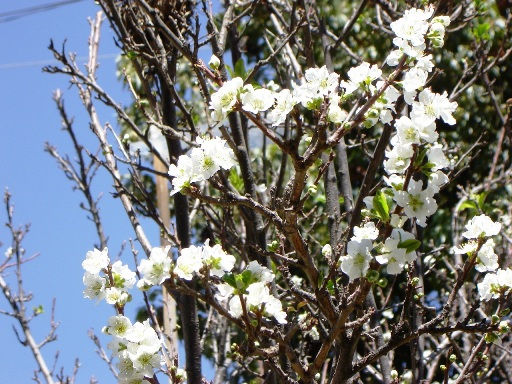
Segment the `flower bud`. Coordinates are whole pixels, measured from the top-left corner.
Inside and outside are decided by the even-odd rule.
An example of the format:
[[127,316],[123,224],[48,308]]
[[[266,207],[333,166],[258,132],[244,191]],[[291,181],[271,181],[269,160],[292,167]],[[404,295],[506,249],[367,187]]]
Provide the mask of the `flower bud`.
[[330,258],[332,255],[332,246],[331,248],[330,244],[325,244],[322,249],[322,255],[327,258]]
[[492,332],[488,333],[487,332],[484,336],[485,341],[489,344],[496,342],[498,339],[498,335]]
[[277,240],[273,240],[271,243],[267,244],[267,247],[270,252],[276,252],[279,246],[279,242]]
[[366,275],[366,279],[371,283],[377,283],[378,285],[379,273],[379,272],[375,270],[369,270]]
[[218,69],[220,65],[220,61],[218,57],[214,55],[212,55],[210,59],[208,64],[212,69],[216,70]]
[[508,321],[501,321],[499,325],[499,332],[503,334],[508,333],[510,330],[510,326]]

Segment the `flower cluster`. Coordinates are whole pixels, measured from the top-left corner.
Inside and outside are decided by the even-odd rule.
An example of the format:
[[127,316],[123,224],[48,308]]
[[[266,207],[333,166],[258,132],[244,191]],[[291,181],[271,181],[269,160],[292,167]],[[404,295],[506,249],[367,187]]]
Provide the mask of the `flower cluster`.
[[[132,323],[127,317],[120,314],[109,318],[107,326],[102,331],[114,337],[107,346],[119,360],[117,366],[119,373],[119,384],[141,384],[145,377],[153,377],[155,369],[160,368],[162,361],[160,353],[161,341],[148,321]],[[84,297],[99,300],[104,298],[108,304],[115,305],[119,310],[132,298],[127,290],[134,286],[136,279],[136,274],[120,261],[116,261],[112,265],[108,253],[109,249],[105,248],[101,251],[97,249],[87,252],[86,257],[82,264],[85,271],[83,281],[85,286]],[[164,263],[168,248],[154,248],[151,253],[150,262],[146,260],[142,261],[139,270],[144,274],[144,278],[137,283],[157,282],[161,284],[164,273],[157,273],[158,267],[154,267],[159,259],[161,263],[161,269],[165,270]],[[154,268],[148,267],[151,263]]]
[[469,241],[459,247],[455,247],[451,250],[456,254],[467,254],[472,257],[476,255],[476,259],[477,263],[475,267],[477,271],[481,272],[494,271],[499,268],[498,261],[498,257],[494,251],[495,244],[493,239],[488,239],[483,243],[484,238],[498,235],[501,229],[501,224],[497,222],[493,222],[488,216],[482,214],[474,217],[466,224],[466,231],[461,235]]
[[[278,90],[273,82],[269,83],[266,88],[258,87],[248,84],[244,86],[242,79],[238,77],[225,82],[212,96],[210,107],[212,111],[212,118],[216,121],[223,121],[229,112],[233,111],[237,103],[242,110],[255,114],[268,111],[267,118],[274,127],[283,123],[288,115],[298,103],[305,108],[313,110],[319,108],[325,100],[329,100],[327,117],[330,122],[337,123],[342,123],[347,113],[340,108],[340,97],[337,91],[339,87],[339,74],[331,73],[324,67],[307,69],[300,84],[293,84],[292,90],[288,89]],[[367,79],[361,74],[354,73],[354,81],[346,84],[352,90],[366,83]]]
[[142,277],[137,284],[138,288],[145,290],[152,286],[161,284],[170,277],[172,262],[172,260],[169,254],[170,246],[164,247],[156,247],[152,248],[149,259],[142,259],[137,269],[141,273]]
[[508,293],[512,288],[512,269],[499,269],[498,261],[498,257],[494,251],[495,243],[491,237],[499,234],[501,230],[501,224],[483,214],[474,217],[466,224],[465,230],[461,235],[469,241],[459,247],[455,247],[451,250],[457,254],[466,254],[476,263],[475,269],[482,273],[489,272],[484,277],[483,281],[477,284],[477,286],[481,300],[487,301],[493,298],[497,298],[502,294]]
[[124,384],[136,384],[143,382],[144,377],[153,377],[155,369],[160,368],[163,363],[160,353],[162,342],[154,330],[150,325],[148,320],[132,324],[129,318],[121,315],[109,317],[108,325],[103,328],[103,332],[112,336],[112,340],[109,342],[108,347],[119,361],[117,365],[119,377],[119,383]]
[[415,250],[419,244],[414,238],[412,234],[399,228],[393,229],[390,236],[385,240],[384,244],[377,244],[373,242],[379,237],[379,232],[373,222],[367,222],[361,227],[354,227],[354,234],[347,246],[347,254],[341,257],[341,268],[344,273],[348,275],[350,280],[365,277],[370,268],[370,264],[373,259],[372,250],[375,250],[375,259],[378,263],[387,265],[387,273],[395,275],[401,273],[404,269],[406,264],[413,262],[416,258],[416,254]]
[[256,315],[264,315],[273,317],[278,323],[283,324],[287,323],[286,314],[283,310],[281,301],[270,293],[269,284],[274,280],[275,276],[268,268],[261,266],[257,261],[251,261],[242,273],[235,275],[231,274],[224,277],[225,282],[216,286],[219,292],[215,296],[218,301],[222,303],[227,303],[229,312],[232,316],[237,318],[241,316],[245,313],[252,313]]
[[[410,112],[394,121],[395,133],[391,140],[391,148],[386,151],[385,170],[388,176],[384,178],[388,187],[383,189],[375,196],[368,196],[364,200],[371,217],[376,218],[394,227],[383,243],[373,244],[380,234],[371,221],[361,227],[355,227],[353,236],[347,246],[347,254],[341,258],[341,269],[351,280],[366,276],[373,258],[380,264],[386,265],[387,274],[400,274],[407,264],[415,260],[417,248],[420,244],[411,233],[400,229],[409,218],[421,226],[425,226],[427,218],[437,211],[437,205],[434,196],[449,179],[441,170],[450,164],[444,153],[442,146],[437,142],[436,119],[441,119],[450,126],[456,122],[452,115],[458,104],[449,101],[447,95],[434,93],[428,88],[422,89],[426,83],[429,72],[433,70],[432,55],[425,55],[426,39],[439,39],[444,37],[444,26],[448,25],[450,19],[443,16],[430,20],[434,10],[430,9],[425,10],[413,9],[406,11],[403,17],[390,25],[396,36],[392,42],[399,48],[389,55],[386,62],[389,66],[396,66],[402,61],[404,75],[400,84],[402,91],[390,85],[386,88],[382,95],[366,114],[365,126],[372,126],[379,120],[385,124],[393,122],[392,112],[395,112],[395,104],[402,93]],[[350,80],[341,84],[349,94],[357,87],[371,94],[385,85],[379,81],[376,88],[371,85],[381,74],[381,70],[364,63],[348,72]],[[427,183],[413,178],[413,173],[419,171],[426,175]],[[393,211],[393,201],[397,204]],[[439,42],[433,45],[439,47]]]
[[191,150],[190,155],[180,155],[176,164],[172,164],[169,169],[169,175],[173,177],[172,182],[173,188],[171,195],[179,192],[183,189],[190,186],[191,183],[204,181],[210,178],[221,169],[227,170],[235,165],[235,160],[233,151],[226,145],[226,141],[220,138],[216,137],[209,139],[199,137],[195,140],[199,147],[195,147]]
[[219,244],[215,244],[212,248],[209,244],[209,238],[202,247],[192,246],[182,249],[180,255],[177,259],[174,271],[180,278],[187,280],[191,280],[194,274],[198,274],[201,269],[207,268],[211,276],[223,277],[226,272],[230,272],[233,268],[236,260],[234,256],[226,253]]
[[[408,219],[414,219],[418,225],[425,226],[427,217],[431,216],[437,209],[437,204],[433,196],[439,192],[440,187],[449,180],[441,170],[450,164],[444,153],[441,145],[436,142],[438,138],[435,121],[440,118],[447,124],[452,125],[456,123],[452,115],[458,104],[449,101],[446,93],[438,94],[426,88],[417,93],[425,84],[429,73],[433,68],[432,55],[425,55],[425,37],[430,38],[431,34],[425,35],[433,28],[448,25],[450,18],[440,17],[428,21],[433,12],[430,8],[424,11],[416,9],[407,10],[402,18],[390,25],[396,36],[393,42],[399,49],[392,52],[387,61],[387,65],[396,66],[404,54],[407,58],[407,65],[402,82],[404,99],[411,109],[409,116],[401,116],[395,123],[396,133],[391,142],[392,148],[386,152],[385,170],[390,175],[387,179],[393,199],[403,210]],[[412,167],[420,170],[429,177],[426,185],[420,180],[409,179],[405,185],[407,171]],[[426,157],[428,162],[423,162]]]
[[85,271],[83,278],[85,288],[83,293],[85,298],[100,300],[104,298],[108,304],[124,306],[131,298],[127,291],[128,289],[132,288],[136,280],[136,274],[120,261],[116,261],[111,266],[108,254],[108,249],[105,248],[101,251],[97,249],[87,252],[86,259],[81,263]]

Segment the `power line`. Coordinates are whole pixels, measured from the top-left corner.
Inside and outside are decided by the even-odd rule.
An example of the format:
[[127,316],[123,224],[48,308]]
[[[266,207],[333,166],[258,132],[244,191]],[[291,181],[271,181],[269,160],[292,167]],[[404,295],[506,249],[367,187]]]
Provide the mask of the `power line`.
[[45,12],[64,6],[84,1],[85,0],[63,0],[31,7],[24,8],[0,13],[0,23],[5,23],[11,21],[16,20],[20,18],[39,13]]
[[[36,61],[29,61],[19,62],[0,64],[0,70],[9,69],[13,69],[25,67],[42,66],[54,64],[59,63],[55,60],[40,60]],[[99,59],[108,59],[117,57],[120,54],[116,53],[110,53],[106,54],[97,55]],[[76,62],[87,62],[88,57],[84,56],[76,57]]]

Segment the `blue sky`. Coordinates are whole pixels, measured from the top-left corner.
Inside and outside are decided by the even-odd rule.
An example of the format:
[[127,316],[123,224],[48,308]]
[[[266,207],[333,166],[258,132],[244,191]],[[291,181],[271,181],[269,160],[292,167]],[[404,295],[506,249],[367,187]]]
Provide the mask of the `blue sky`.
[[[87,119],[74,90],[69,88],[66,77],[41,73],[41,66],[52,63],[52,58],[47,48],[51,37],[58,46],[67,38],[67,48],[79,57],[86,57],[89,31],[87,17],[93,17],[98,10],[93,1],[82,1],[45,12],[39,13],[8,22],[0,22],[0,82],[2,86],[0,101],[2,139],[0,143],[0,188],[9,188],[15,204],[15,219],[18,224],[31,223],[31,230],[24,244],[28,254],[41,253],[37,259],[24,266],[25,287],[34,293],[34,299],[29,308],[42,304],[46,312],[31,323],[36,337],[41,340],[49,326],[49,313],[53,296],[57,299],[56,318],[60,323],[57,341],[44,348],[43,353],[51,365],[56,350],[61,351],[57,367],[63,366],[69,373],[76,357],[80,359],[81,365],[77,383],[87,383],[92,375],[102,383],[114,382],[105,365],[97,356],[87,334],[89,327],[99,333],[106,320],[114,311],[104,303],[95,304],[82,298],[82,260],[85,254],[97,241],[93,226],[78,206],[82,198],[79,192],[73,192],[70,183],[57,167],[55,161],[43,150],[45,141],[49,141],[63,153],[72,153],[72,148],[67,136],[61,129],[59,117],[52,100],[52,92],[58,88],[62,90],[68,112],[75,117],[75,126],[81,141],[91,148],[97,147],[89,131]],[[29,350],[19,345],[11,328],[12,319],[0,315],[0,382],[21,384],[33,382],[31,378],[35,365]],[[117,255],[122,242],[134,236],[119,203],[110,196],[112,180],[101,174],[95,185],[95,193],[105,192],[101,201],[101,213],[109,238],[109,247],[112,255]],[[115,78],[115,55],[118,51],[114,44],[108,23],[104,21],[100,49],[99,83],[119,101],[127,103],[129,98]],[[0,4],[0,13],[42,4],[41,1],[17,0]],[[0,226],[1,257],[9,244],[6,229]],[[114,114],[104,108],[98,108],[103,122],[116,122]],[[158,244],[157,230],[148,233],[153,244]],[[132,304],[126,313],[133,315],[138,304]],[[6,308],[6,301],[0,298],[0,308]],[[1,222],[6,221],[3,209],[0,214]]]

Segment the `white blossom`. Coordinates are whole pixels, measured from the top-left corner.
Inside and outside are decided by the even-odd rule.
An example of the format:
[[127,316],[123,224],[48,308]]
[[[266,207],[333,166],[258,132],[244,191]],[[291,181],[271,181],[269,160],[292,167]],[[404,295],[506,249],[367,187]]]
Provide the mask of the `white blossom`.
[[407,191],[396,191],[393,197],[397,204],[404,208],[404,212],[408,218],[415,218],[418,225],[425,227],[426,225],[426,218],[434,213],[437,209],[437,204],[433,196],[435,192],[430,188],[423,189],[423,182],[411,179],[408,186]]
[[418,102],[413,103],[413,108],[411,114],[411,118],[421,124],[425,125],[433,123],[437,119],[441,118],[446,123],[453,126],[456,122],[452,115],[455,111],[457,107],[457,102],[450,102],[445,91],[443,94],[434,93],[428,88],[420,92],[418,96]]
[[427,150],[427,154],[429,162],[433,164],[432,170],[437,171],[450,165],[450,162],[445,155],[441,144],[436,143]]
[[13,249],[12,247],[8,247],[5,252],[4,254],[7,259],[11,258],[14,252],[13,253]]
[[142,259],[138,267],[138,271],[142,274],[142,286],[147,285],[151,286],[161,284],[170,277],[170,272],[172,261],[171,257],[169,255],[170,245],[165,247],[156,247],[152,248],[149,259]]
[[495,243],[492,239],[488,239],[481,247],[477,255],[477,259],[478,263],[475,267],[476,270],[480,272],[494,271],[499,268],[498,261],[498,257],[494,251]]
[[251,261],[248,265],[246,269],[249,270],[256,279],[263,282],[271,282],[273,281],[275,276],[270,269],[267,268],[262,266],[256,261]]
[[431,188],[432,189],[434,193],[438,193],[440,191],[440,187],[441,187],[449,182],[449,178],[446,174],[439,170],[438,170],[434,172],[432,172],[429,176],[429,188]]
[[384,168],[388,174],[397,173],[401,174],[405,172],[409,166],[410,160],[414,154],[414,150],[411,145],[405,145],[398,142],[393,141],[394,147],[390,151],[386,151],[386,158],[387,158],[384,162]]
[[459,246],[454,246],[451,251],[455,254],[468,254],[472,253],[476,251],[478,247],[478,245],[477,241],[471,240]]
[[242,104],[242,108],[247,111],[256,114],[268,110],[274,103],[274,93],[268,89],[262,88],[254,89],[252,85],[248,85],[244,87],[244,92],[241,97]]
[[162,343],[155,331],[149,323],[149,320],[145,320],[144,322],[136,322],[132,327],[128,329],[124,338],[130,342],[139,345],[143,345],[151,349],[154,353],[160,349]]
[[124,384],[131,384],[135,380],[142,379],[141,375],[137,372],[133,366],[132,361],[127,353],[118,356],[119,361],[116,365],[118,371],[120,382]]
[[215,158],[207,154],[199,148],[193,148],[190,155],[193,165],[193,176],[192,181],[200,181],[207,180],[220,170],[220,167],[215,160]]
[[497,298],[503,293],[508,293],[512,287],[512,269],[499,269],[494,273],[487,273],[482,281],[483,282],[478,283],[477,286],[480,297],[481,300],[486,301]]
[[329,73],[326,66],[319,68],[310,68],[305,71],[304,77],[307,83],[309,88],[314,90],[317,94],[321,96],[325,96],[331,93],[335,92],[338,85],[339,75],[333,72]]
[[215,163],[217,167],[227,170],[234,166],[236,163],[235,157],[233,151],[227,144],[225,140],[215,136],[211,138],[196,137],[196,141],[200,146],[200,148],[204,153],[205,158],[210,158]]
[[194,165],[192,160],[189,156],[185,155],[181,155],[178,159],[177,164],[171,164],[169,168],[168,174],[173,177],[172,182],[173,189],[172,187],[171,196],[179,192],[187,186],[189,186],[194,176]]
[[229,312],[232,316],[237,318],[241,316],[243,314],[243,310],[241,302],[239,296],[233,296],[229,301]]
[[398,37],[408,41],[414,46],[418,46],[424,44],[424,35],[427,33],[429,26],[428,20],[432,15],[434,11],[432,7],[430,7],[424,10],[413,8],[406,10],[401,18],[391,23],[390,26],[392,30],[396,35]]
[[347,94],[350,94],[360,87],[364,89],[370,90],[370,86],[373,81],[377,79],[382,75],[382,71],[378,67],[377,65],[371,65],[367,62],[362,62],[359,66],[353,67],[348,70],[347,74],[349,78],[349,82],[342,81],[341,85],[345,90]]
[[462,236],[468,239],[474,239],[482,237],[488,237],[498,235],[501,229],[501,223],[497,222],[493,222],[491,218],[483,214],[474,217],[467,223],[465,227],[466,231],[462,233]]
[[105,299],[107,303],[113,305],[117,305],[115,304],[122,306],[128,301],[129,297],[128,293],[125,291],[119,288],[115,287],[110,287],[105,289]]
[[227,146],[226,141],[218,137],[208,138],[197,137],[196,141],[199,146],[192,149],[190,156],[184,155],[180,156],[176,165],[172,164],[169,169],[169,175],[173,177],[172,183],[173,187],[172,195],[180,191],[192,182],[198,182],[208,179],[221,169],[229,169],[236,164],[232,149]]
[[108,324],[103,330],[105,333],[121,338],[125,336],[132,326],[130,319],[125,316],[121,315],[111,316],[108,321]]
[[390,52],[385,61],[385,63],[389,66],[397,66],[404,53],[400,50],[394,50]]
[[199,272],[203,265],[202,258],[202,248],[193,245],[189,247],[182,249],[180,255],[176,261],[176,266],[174,272],[181,278],[187,280],[191,280],[194,274]]
[[338,95],[333,95],[333,97],[331,97],[329,106],[327,112],[327,117],[328,121],[329,121],[336,124],[340,124],[344,122],[347,116],[347,112],[341,109],[339,105],[339,101],[340,99]]
[[350,281],[365,276],[369,268],[369,264],[372,257],[370,252],[373,247],[371,240],[365,239],[359,241],[349,241],[347,245],[347,255],[341,258],[341,268],[343,272],[349,276]]
[[432,71],[434,67],[433,58],[432,54],[427,54],[429,55],[423,55],[416,57],[416,63],[415,67],[419,69],[427,72],[431,72]]
[[103,269],[107,268],[110,261],[108,254],[108,248],[105,248],[101,251],[95,248],[93,251],[88,251],[86,254],[86,259],[82,262],[82,266],[84,270],[92,274],[97,274]]
[[418,67],[413,67],[406,72],[402,81],[403,88],[407,92],[412,92],[417,90],[425,85],[428,77],[428,72]]
[[241,77],[236,77],[231,80],[227,81],[215,92],[211,96],[210,109],[213,110],[212,114],[212,118],[216,121],[222,121],[227,115],[231,111],[238,100],[238,96],[239,92],[243,86],[243,81]]
[[394,188],[398,190],[402,189],[402,187],[405,181],[405,175],[393,174],[392,174],[388,176],[384,176],[383,178],[386,184],[387,185]]
[[436,127],[434,123],[426,125],[420,125],[416,123],[406,116],[401,116],[396,122],[395,126],[397,130],[397,134],[401,143],[406,144],[420,144],[422,140],[428,143],[433,143],[437,140],[438,136],[437,132],[435,131]]
[[381,250],[381,254],[375,257],[378,263],[387,265],[387,273],[392,274],[398,274],[402,272],[406,264],[412,262],[416,259],[416,252],[407,252],[405,247],[400,247],[400,243],[405,242],[403,241],[414,239],[412,234],[401,229],[393,229],[392,233],[386,240]]
[[159,355],[152,351],[152,348],[145,346],[138,346],[133,353],[129,353],[131,359],[134,367],[142,376],[152,377],[154,373],[154,369],[159,368],[161,364],[161,358]]
[[360,226],[355,226],[353,230],[354,236],[350,239],[357,242],[359,242],[365,239],[371,240],[375,240],[378,237],[379,233],[378,229],[376,228],[374,223],[370,221],[371,222],[366,222],[363,226],[359,227]]
[[135,272],[131,271],[127,265],[121,264],[123,263],[119,260],[113,264],[111,269],[115,284],[119,287],[124,289],[128,289],[132,288],[136,280],[136,276]]
[[92,274],[88,272],[85,272],[83,278],[83,283],[85,288],[83,292],[84,298],[94,299],[99,300],[103,299],[105,295],[105,289],[106,283],[106,279],[96,274]]
[[203,247],[203,261],[210,269],[210,274],[214,276],[221,277],[226,273],[224,272],[230,272],[233,268],[236,261],[235,257],[226,253],[218,243],[212,247],[209,244],[209,238],[205,243]]
[[268,117],[274,127],[275,126],[282,124],[297,102],[290,90],[284,89],[275,94],[276,103],[274,108],[269,112]]
[[234,293],[234,288],[228,284],[226,283],[220,283],[222,284],[218,284],[215,286],[219,292],[215,294],[215,299],[222,303],[227,301]]
[[266,298],[265,307],[265,312],[269,315],[275,318],[276,321],[281,324],[285,324],[287,323],[286,316],[286,312],[283,311],[283,307],[281,301],[273,296],[269,296]]
[[266,302],[268,297],[270,296],[270,292],[268,287],[267,287],[265,282],[256,282],[249,285],[247,289],[247,293],[245,297],[248,308],[252,306],[258,307],[262,304]]

